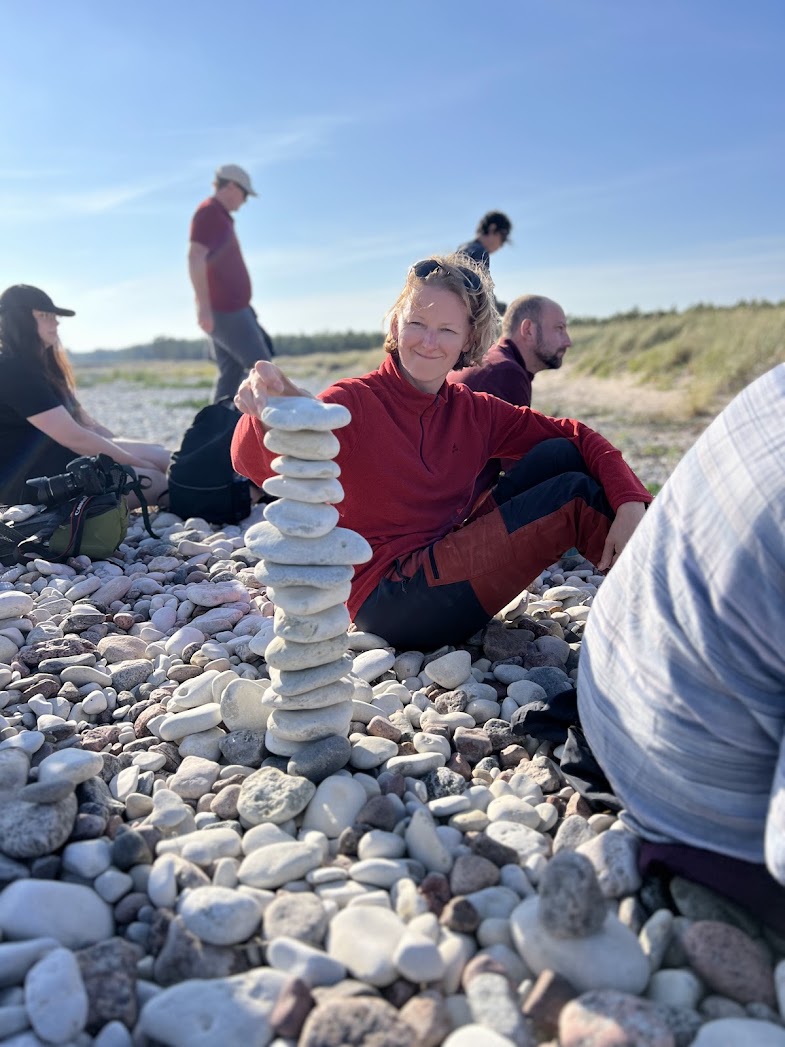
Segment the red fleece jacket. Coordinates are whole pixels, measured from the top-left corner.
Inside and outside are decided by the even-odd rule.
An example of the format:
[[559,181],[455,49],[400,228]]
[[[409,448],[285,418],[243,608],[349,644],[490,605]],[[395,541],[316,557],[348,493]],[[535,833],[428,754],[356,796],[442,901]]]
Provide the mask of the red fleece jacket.
[[[576,420],[549,418],[529,408],[516,407],[483,393],[473,393],[467,386],[444,384],[436,394],[422,393],[407,382],[394,355],[386,358],[376,372],[336,383],[318,395],[322,401],[346,405],[353,417],[349,425],[335,432],[341,446],[337,457],[345,498],[338,506],[341,526],[355,530],[367,539],[375,553],[369,562],[357,567],[348,606],[352,617],[395,562],[441,538],[463,523],[470,510],[475,482],[489,458],[520,458],[542,441],[563,436],[577,445],[591,474],[602,485],[614,511],[625,501],[650,502],[652,497],[608,440]],[[235,430],[231,451],[234,468],[259,486],[273,473],[269,464],[276,455],[263,446],[264,430],[259,419],[244,414]]]

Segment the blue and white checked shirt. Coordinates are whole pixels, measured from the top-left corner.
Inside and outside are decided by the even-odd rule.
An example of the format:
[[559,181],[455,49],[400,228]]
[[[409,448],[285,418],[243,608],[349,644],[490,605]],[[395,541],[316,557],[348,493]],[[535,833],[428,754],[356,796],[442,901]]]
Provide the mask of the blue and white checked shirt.
[[680,842],[766,865],[777,880],[785,884],[785,363],[751,384],[723,411],[680,462],[599,591],[587,625],[580,662],[579,711],[587,739],[626,810],[625,821],[644,838],[662,842]]

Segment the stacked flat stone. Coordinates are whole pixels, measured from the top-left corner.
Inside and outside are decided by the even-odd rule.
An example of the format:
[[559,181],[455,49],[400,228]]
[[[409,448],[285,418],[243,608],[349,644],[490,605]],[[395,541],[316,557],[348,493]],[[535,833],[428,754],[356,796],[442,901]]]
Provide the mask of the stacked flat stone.
[[340,515],[334,506],[345,497],[334,458],[340,446],[333,431],[348,424],[352,417],[345,407],[303,397],[271,398],[260,416],[267,429],[264,446],[280,455],[271,462],[275,475],[264,482],[264,490],[278,499],[264,509],[265,522],[251,526],[246,533],[246,546],[261,559],[254,572],[275,605],[274,635],[264,651],[272,684],[262,698],[269,711],[265,744],[270,753],[283,757],[293,757],[306,746],[329,739],[346,739],[352,716],[353,683],[347,677],[353,661],[346,653],[349,618],[347,606],[354,564],[366,562],[373,553],[366,540],[354,531],[336,526]]

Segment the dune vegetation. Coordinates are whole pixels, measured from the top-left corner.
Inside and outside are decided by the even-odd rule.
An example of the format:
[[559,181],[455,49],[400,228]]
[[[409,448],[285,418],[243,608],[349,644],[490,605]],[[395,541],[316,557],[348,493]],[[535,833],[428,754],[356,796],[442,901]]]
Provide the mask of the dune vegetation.
[[[571,380],[584,376],[598,383],[623,380],[625,386],[659,393],[678,392],[679,412],[684,418],[715,414],[734,394],[759,375],[785,359],[785,303],[743,302],[729,308],[699,305],[683,311],[644,313],[635,310],[606,319],[570,318],[573,347],[568,357]],[[170,385],[208,390],[214,380],[214,366],[206,357],[204,340],[157,339],[148,345],[114,351],[72,355],[81,387],[120,381],[145,386]],[[281,351],[276,361],[296,380],[319,379],[322,385],[347,375],[360,374],[375,367],[381,358],[381,335],[348,332],[342,335],[283,336],[276,339]],[[155,356],[156,346],[162,349],[160,358]]]

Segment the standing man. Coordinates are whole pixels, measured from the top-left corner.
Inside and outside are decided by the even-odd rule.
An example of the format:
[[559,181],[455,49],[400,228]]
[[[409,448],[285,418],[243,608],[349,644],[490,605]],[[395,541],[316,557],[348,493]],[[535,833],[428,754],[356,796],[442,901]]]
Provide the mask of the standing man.
[[[572,344],[568,332],[565,314],[561,306],[546,297],[535,295],[525,295],[517,298],[507,308],[502,321],[501,339],[489,348],[480,366],[466,367],[448,373],[447,380],[450,384],[463,383],[476,392],[485,392],[518,406],[531,406],[532,382],[535,374],[542,370],[560,368],[567,350]],[[475,491],[475,499],[490,488],[498,478],[500,470],[509,468],[513,462],[491,460],[478,479]]]
[[251,282],[236,236],[232,214],[242,206],[249,196],[256,196],[248,173],[238,165],[224,164],[215,173],[214,194],[199,205],[190,224],[189,274],[195,292],[198,324],[210,339],[211,352],[219,371],[213,395],[214,402],[226,397],[233,397],[249,369],[259,360],[270,360],[272,355],[272,342],[259,324],[251,304]]

